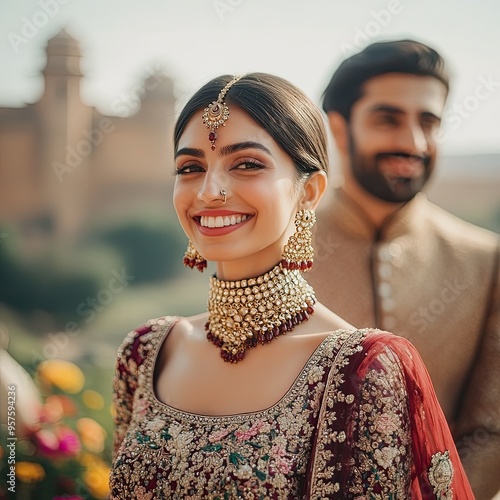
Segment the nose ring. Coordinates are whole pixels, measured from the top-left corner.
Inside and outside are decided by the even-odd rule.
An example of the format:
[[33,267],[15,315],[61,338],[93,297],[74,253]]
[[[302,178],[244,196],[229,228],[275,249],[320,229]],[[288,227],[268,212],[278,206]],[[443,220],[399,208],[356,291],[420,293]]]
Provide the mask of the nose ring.
[[227,196],[227,192],[225,188],[224,188],[220,190],[220,194],[223,198],[223,204],[227,203],[226,202]]

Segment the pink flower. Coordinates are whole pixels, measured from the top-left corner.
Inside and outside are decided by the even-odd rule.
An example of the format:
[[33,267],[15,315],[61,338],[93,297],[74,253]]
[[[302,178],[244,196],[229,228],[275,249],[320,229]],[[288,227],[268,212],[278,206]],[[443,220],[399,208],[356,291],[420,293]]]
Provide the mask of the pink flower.
[[137,410],[140,416],[144,416],[146,413],[149,406],[149,405],[146,399],[139,399],[139,400],[137,403]]
[[212,433],[208,438],[209,442],[212,443],[218,442],[228,435],[229,431],[226,429],[222,429],[224,430],[219,430]]
[[400,428],[399,423],[399,419],[396,414],[388,413],[383,413],[377,417],[375,425],[375,430],[385,436],[391,434],[395,432]]
[[290,472],[291,468],[289,463],[285,460],[281,460],[276,463],[276,468],[278,472],[283,474],[287,474]]
[[251,428],[246,431],[237,431],[236,430],[235,435],[239,442],[240,441],[245,441],[258,434],[260,429],[264,424],[265,423],[261,421],[257,421]]
[[270,453],[270,455],[273,457],[280,458],[286,456],[286,452],[281,446],[275,445],[271,448]]
[[68,457],[69,456],[74,456],[79,452],[81,447],[79,438],[75,431],[74,431],[68,427],[59,427],[53,431],[45,429],[40,430],[35,436],[39,451],[45,455],[50,456],[60,455]]
[[58,449],[61,454],[68,456],[72,456],[77,455],[80,450],[81,446],[79,438],[76,432],[68,427],[63,427],[58,431],[59,445]]

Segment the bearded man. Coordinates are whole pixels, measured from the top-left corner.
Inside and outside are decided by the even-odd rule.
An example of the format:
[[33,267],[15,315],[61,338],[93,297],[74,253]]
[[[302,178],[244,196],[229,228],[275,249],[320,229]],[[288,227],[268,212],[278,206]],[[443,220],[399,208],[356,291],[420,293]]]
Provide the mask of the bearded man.
[[429,46],[410,40],[373,44],[343,62],[335,72],[324,94],[323,105],[338,149],[344,182],[319,213],[315,238],[316,260],[310,279],[319,300],[356,327],[378,327],[407,338],[417,347],[425,363],[455,439],[475,495],[479,499],[491,499],[500,489],[500,290],[498,235],[464,222],[429,202],[422,191],[435,169],[440,125],[449,88],[449,80],[442,57]]

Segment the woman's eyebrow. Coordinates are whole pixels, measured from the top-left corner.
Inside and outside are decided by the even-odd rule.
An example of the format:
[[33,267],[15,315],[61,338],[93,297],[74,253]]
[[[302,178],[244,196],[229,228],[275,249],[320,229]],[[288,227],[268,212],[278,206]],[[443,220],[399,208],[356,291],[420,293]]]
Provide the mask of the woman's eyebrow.
[[[266,147],[260,143],[252,141],[243,142],[225,146],[219,149],[219,155],[225,156],[231,154],[249,149],[256,149],[261,151],[272,157],[273,156],[270,150]],[[205,158],[205,154],[202,149],[185,147],[180,149],[175,153],[174,158],[185,155],[193,156],[200,159]]]
[[272,157],[273,156],[270,150],[266,147],[260,143],[252,141],[243,142],[225,146],[220,148],[219,153],[221,155],[227,155],[231,154],[248,149],[256,149],[261,151]]
[[202,149],[190,148],[181,148],[175,153],[174,158],[177,158],[178,156],[187,155],[193,156],[197,158],[203,158],[205,157],[205,153]]

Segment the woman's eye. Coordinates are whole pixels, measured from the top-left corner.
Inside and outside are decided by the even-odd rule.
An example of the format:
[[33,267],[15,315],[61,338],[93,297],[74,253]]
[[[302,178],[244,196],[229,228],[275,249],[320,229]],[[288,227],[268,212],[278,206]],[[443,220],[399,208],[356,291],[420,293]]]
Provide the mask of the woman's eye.
[[253,161],[243,161],[235,166],[234,169],[241,170],[260,170],[265,168],[265,166],[260,163]]
[[191,165],[185,165],[181,167],[176,168],[176,172],[175,170],[176,175],[182,175],[186,174],[202,172],[203,168],[199,165],[193,164]]

